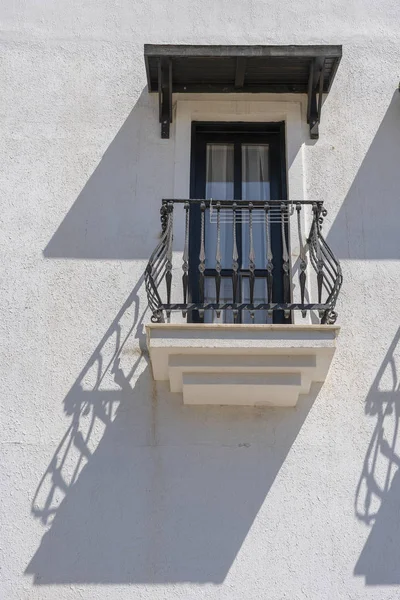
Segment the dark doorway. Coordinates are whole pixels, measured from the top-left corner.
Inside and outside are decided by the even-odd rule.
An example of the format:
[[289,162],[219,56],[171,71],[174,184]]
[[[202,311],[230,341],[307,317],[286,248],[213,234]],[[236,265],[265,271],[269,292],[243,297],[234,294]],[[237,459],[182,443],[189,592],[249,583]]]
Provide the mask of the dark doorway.
[[[192,127],[191,198],[213,200],[222,202],[235,200],[256,201],[283,200],[287,199],[286,184],[285,138],[284,123],[205,123],[193,122]],[[204,302],[215,302],[214,282],[216,275],[216,247],[218,234],[222,271],[221,300],[227,302],[232,301],[232,267],[234,259],[238,261],[239,284],[239,302],[249,302],[249,253],[250,245],[248,224],[227,219],[221,223],[218,233],[211,209],[207,209],[205,221],[205,279]],[[252,230],[253,257],[255,264],[255,297],[258,302],[266,302],[267,288],[266,272],[267,239],[269,235],[273,259],[273,302],[290,302],[290,298],[284,298],[283,283],[283,264],[282,225],[277,222],[265,223],[263,210],[259,209],[254,211]],[[191,207],[189,260],[191,297],[194,302],[200,302],[199,280],[198,273],[201,232],[200,208],[198,204]],[[198,313],[193,313],[193,320],[213,322],[218,321],[233,322],[232,311],[225,310],[219,318],[210,309],[201,318]],[[273,322],[278,323],[291,322],[281,311],[275,311]],[[256,322],[263,323],[272,321],[265,311],[257,311]],[[249,310],[242,310],[239,315],[239,322],[250,322]]]

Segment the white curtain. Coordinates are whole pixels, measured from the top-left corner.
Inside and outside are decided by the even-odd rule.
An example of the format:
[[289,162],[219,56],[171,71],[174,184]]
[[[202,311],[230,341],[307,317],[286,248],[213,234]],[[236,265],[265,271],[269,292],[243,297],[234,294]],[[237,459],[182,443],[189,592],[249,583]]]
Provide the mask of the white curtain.
[[[207,144],[206,169],[206,199],[219,200],[232,200],[234,197],[234,148],[233,144]],[[221,211],[220,245],[222,260],[222,268],[232,268],[233,239],[232,230],[232,224],[223,222],[223,214]],[[215,222],[210,223],[210,215],[207,211],[206,226],[206,268],[215,268],[216,262],[216,258],[217,226]]]
[[[270,199],[269,165],[269,149],[268,145],[262,145],[251,144],[247,145],[242,145],[242,199],[250,201],[266,201]],[[256,268],[264,269],[266,262],[265,225],[265,214],[263,210],[253,210],[253,238],[255,254],[255,260]],[[249,264],[249,226],[247,223],[242,225],[242,263],[244,268],[248,268]]]

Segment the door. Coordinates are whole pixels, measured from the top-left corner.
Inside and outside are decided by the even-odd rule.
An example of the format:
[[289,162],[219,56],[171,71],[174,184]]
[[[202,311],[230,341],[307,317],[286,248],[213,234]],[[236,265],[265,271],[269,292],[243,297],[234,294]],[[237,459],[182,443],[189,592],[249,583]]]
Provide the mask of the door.
[[[286,199],[285,170],[284,123],[273,124],[215,123],[194,123],[192,133],[191,198],[216,201],[242,200],[247,201],[262,201]],[[235,218],[236,227],[233,223],[233,211],[220,211],[219,237],[215,210],[212,205],[205,213],[205,270],[204,303],[216,303],[216,291],[215,280],[217,272],[218,253],[221,271],[220,304],[233,302],[233,262],[237,257],[239,291],[236,300],[240,303],[250,303],[250,262],[255,263],[254,304],[267,303],[267,273],[266,269],[267,241],[269,235],[273,259],[273,302],[283,302],[282,231],[280,222],[269,223],[267,232],[264,209],[252,210],[252,257],[250,250],[250,230],[247,211],[239,211],[241,218]],[[190,289],[192,302],[201,302],[199,290],[199,262],[201,227],[200,206],[193,204],[191,208],[189,261]],[[234,322],[234,310],[226,310],[218,314],[213,310],[206,310],[201,317],[197,312],[192,315],[194,321],[217,322]],[[251,315],[248,310],[241,310],[237,315],[237,322],[247,322],[264,323],[273,321],[266,311],[255,311]],[[281,311],[274,313],[273,322],[281,323],[290,321]],[[219,239],[217,253],[217,235]]]

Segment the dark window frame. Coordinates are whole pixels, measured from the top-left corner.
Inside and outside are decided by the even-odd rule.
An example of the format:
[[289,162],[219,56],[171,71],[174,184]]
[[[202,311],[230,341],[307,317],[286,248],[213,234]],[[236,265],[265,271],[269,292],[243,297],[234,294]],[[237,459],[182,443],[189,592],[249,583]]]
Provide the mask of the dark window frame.
[[[241,200],[241,151],[239,147],[244,143],[267,143],[270,149],[271,199],[287,199],[286,151],[285,136],[285,122],[252,123],[244,122],[201,122],[193,121],[191,132],[191,161],[190,184],[190,198],[195,199],[205,198],[206,144],[216,142],[234,144],[234,196],[236,200]],[[193,204],[190,212],[189,279],[189,300],[196,303],[199,297],[198,258],[200,251],[200,205]],[[272,240],[272,249],[274,257],[274,301],[283,301],[282,243],[280,229],[280,225],[275,224]],[[274,323],[291,323],[291,318],[285,318],[282,311],[274,311]],[[255,274],[256,278],[266,277],[266,269],[256,269]],[[240,276],[239,280],[249,275],[249,271],[239,266]],[[213,277],[216,273],[215,269],[206,269],[204,277]],[[190,318],[195,322],[203,321],[195,310]],[[221,273],[222,278],[232,276],[232,270],[224,269]],[[240,258],[242,253],[240,244],[241,236],[238,228],[238,253]],[[289,230],[286,234],[290,244]]]

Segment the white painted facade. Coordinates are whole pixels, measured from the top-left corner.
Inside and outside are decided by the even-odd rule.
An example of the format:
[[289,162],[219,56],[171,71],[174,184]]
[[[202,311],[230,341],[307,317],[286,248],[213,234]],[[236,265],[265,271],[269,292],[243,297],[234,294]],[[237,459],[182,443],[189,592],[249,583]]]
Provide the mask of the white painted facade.
[[[58,2],[5,0],[0,8],[1,30],[1,175],[1,314],[0,597],[5,600],[216,599],[280,600],[393,599],[400,595],[400,445],[396,443],[400,414],[400,200],[400,4],[393,0],[273,2],[227,0],[159,1],[63,0]],[[326,201],[326,238],[341,262],[345,281],[337,307],[341,330],[329,376],[317,394],[301,397],[296,409],[184,407],[180,396],[152,379],[146,348],[145,325],[150,321],[142,278],[146,262],[158,239],[160,198],[188,195],[188,132],[193,114],[231,120],[240,115],[256,122],[271,114],[288,121],[289,194]],[[331,91],[324,104],[319,141],[309,139],[302,96],[176,98],[171,139],[161,140],[157,97],[147,95],[143,43],[234,44],[343,44],[343,56]]]

